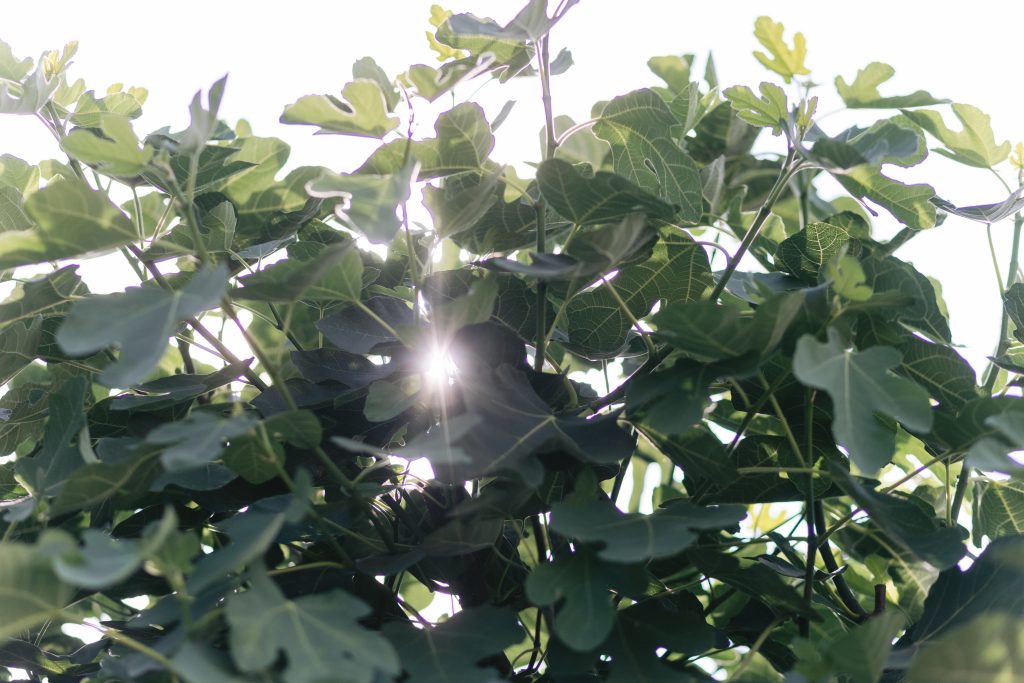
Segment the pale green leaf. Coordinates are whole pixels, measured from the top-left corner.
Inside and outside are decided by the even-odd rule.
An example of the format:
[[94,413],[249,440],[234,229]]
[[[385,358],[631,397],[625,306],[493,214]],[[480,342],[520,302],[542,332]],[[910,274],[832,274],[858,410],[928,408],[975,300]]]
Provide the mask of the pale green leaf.
[[99,376],[99,380],[109,386],[131,386],[143,380],[161,359],[168,337],[173,335],[179,323],[219,304],[226,285],[226,267],[220,266],[200,270],[179,290],[165,290],[154,286],[130,288],[126,292],[88,298],[75,303],[70,314],[58,329],[56,337],[61,349],[70,354],[86,354],[117,346],[120,350],[117,362],[107,366]]
[[280,119],[282,123],[312,125],[320,127],[317,133],[326,134],[330,133],[375,138],[381,138],[398,126],[398,118],[389,116],[384,92],[375,80],[357,79],[345,85],[342,91],[343,100],[329,95],[307,95],[286,107]]
[[20,231],[0,232],[0,270],[25,265],[74,257],[81,257],[109,250],[130,242],[138,236],[129,219],[100,192],[94,191],[83,182],[76,180],[62,180],[51,184],[29,196],[24,209],[38,227]]
[[799,339],[793,359],[793,373],[803,384],[827,391],[833,403],[833,433],[838,443],[847,449],[853,462],[864,472],[873,473],[889,462],[895,443],[895,434],[876,418],[875,412],[897,420],[912,431],[928,432],[932,425],[932,415],[927,392],[914,382],[891,374],[890,370],[899,364],[901,357],[897,349],[876,345],[863,351],[848,350],[835,328],[829,328],[829,342],[822,344],[808,334]]
[[938,99],[925,91],[919,90],[907,95],[895,96],[882,96],[877,87],[890,80],[896,71],[890,65],[879,62],[871,62],[863,69],[858,70],[853,82],[849,84],[840,76],[835,77],[835,86],[845,105],[851,109],[868,109],[909,108],[947,103],[948,100]]
[[351,683],[372,683],[384,677],[396,677],[401,671],[398,655],[389,641],[359,624],[357,620],[371,613],[369,606],[341,589],[289,600],[264,572],[251,574],[251,584],[248,590],[232,596],[227,600],[226,617],[230,628],[229,639],[232,658],[241,671],[251,675],[259,674],[272,666],[282,652],[288,662],[283,674],[284,683],[317,683],[336,678],[341,671]]
[[768,55],[758,51],[754,51],[755,58],[764,66],[770,70],[781,75],[786,83],[790,83],[793,77],[799,75],[806,75],[811,72],[804,64],[806,53],[806,42],[802,33],[798,32],[793,35],[793,47],[788,46],[783,37],[784,25],[773,21],[769,16],[759,16],[755,23],[755,36],[758,40],[768,51]]

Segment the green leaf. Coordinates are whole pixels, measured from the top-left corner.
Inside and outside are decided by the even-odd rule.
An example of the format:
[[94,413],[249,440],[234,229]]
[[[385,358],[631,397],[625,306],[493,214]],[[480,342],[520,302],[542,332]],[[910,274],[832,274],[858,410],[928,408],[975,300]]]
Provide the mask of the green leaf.
[[0,185],[0,232],[15,231],[23,231],[32,228],[34,224],[24,210],[24,202],[21,191],[10,185]]
[[967,465],[985,470],[1012,473],[1024,469],[1024,465],[1009,457],[1011,453],[1024,449],[1024,430],[1021,426],[1019,411],[1008,410],[1002,413],[984,418],[984,424],[989,430],[989,435],[983,436],[970,446],[967,455]]
[[79,266],[74,265],[61,268],[44,276],[33,279],[19,285],[9,297],[0,304],[0,319],[8,325],[23,321],[30,321],[37,316],[47,317],[64,312],[73,298],[87,293],[87,289],[76,271]]
[[[627,336],[634,327],[631,318],[640,319],[647,315],[657,301],[685,302],[697,300],[712,286],[712,278],[706,252],[688,237],[677,232],[665,233],[655,246],[650,257],[644,261],[623,267],[615,277],[602,286],[582,292],[570,300],[565,309],[565,325],[573,351],[591,357],[599,357],[619,351],[626,342]],[[623,302],[629,313],[623,311],[618,299]]]
[[788,128],[789,114],[788,102],[785,93],[779,86],[766,82],[762,82],[759,87],[761,94],[759,99],[747,86],[736,86],[726,89],[723,93],[737,113],[740,119],[752,125],[771,128],[774,135],[779,135],[784,129]]
[[113,249],[137,238],[137,233],[129,219],[100,192],[93,191],[83,182],[76,180],[65,180],[51,183],[29,196],[24,208],[37,227],[25,230],[0,232],[0,270],[36,263],[74,257],[84,257]]
[[949,323],[940,305],[936,290],[931,280],[919,272],[911,265],[893,256],[887,256],[883,258],[873,257],[861,258],[861,264],[865,273],[866,284],[871,287],[876,296],[889,293],[899,297],[912,297],[912,301],[909,305],[905,303],[894,309],[888,317],[894,318],[902,324],[914,328],[934,340],[950,344],[952,338]]
[[1015,338],[1024,344],[1024,283],[1015,283],[1007,289],[1003,296],[1003,307],[1013,324],[1014,328],[1013,333]]
[[687,88],[690,84],[691,68],[695,57],[691,54],[680,56],[674,55],[650,57],[646,63],[649,69],[666,83],[672,92],[678,94]]
[[657,234],[648,223],[643,215],[635,212],[616,225],[597,226],[578,232],[570,247],[560,254],[545,253],[541,254],[531,253],[532,264],[506,258],[495,258],[484,261],[479,264],[494,270],[523,274],[541,278],[570,281],[569,292],[590,283],[597,276],[608,272],[626,261],[633,260],[657,240]]
[[820,620],[817,614],[807,606],[798,593],[777,574],[762,564],[752,564],[742,563],[738,557],[711,550],[695,549],[687,552],[687,557],[702,574],[720,581],[744,593],[761,602],[778,616],[802,615],[814,621]]
[[202,107],[201,90],[196,92],[189,106],[190,120],[190,125],[184,132],[178,142],[178,151],[189,154],[197,154],[202,151],[207,142],[213,137],[218,123],[217,117],[226,84],[226,75],[213,84],[207,93],[208,109]]
[[497,203],[502,201],[499,192],[501,177],[503,168],[499,167],[494,172],[482,176],[471,172],[450,177],[445,182],[441,189],[429,185],[423,188],[424,204],[433,218],[434,230],[440,238],[450,237],[475,227],[487,212]]
[[705,362],[736,358],[752,352],[766,358],[779,343],[785,331],[797,315],[804,300],[803,294],[795,293],[776,296],[760,304],[752,315],[736,307],[722,306],[710,301],[674,302],[657,313],[651,320],[657,326],[656,335],[690,357]]
[[206,412],[194,412],[186,418],[163,424],[149,432],[146,437],[146,443],[164,447],[161,457],[161,461],[166,471],[171,472],[186,470],[205,465],[219,457],[224,447],[223,442],[249,432],[254,426],[253,420],[244,414],[225,418],[221,418]]
[[911,662],[906,679],[907,683],[954,683],[1009,682],[1019,680],[1024,674],[1024,653],[1021,648],[1021,640],[1024,636],[1024,619],[1017,615],[1002,613],[989,614],[979,614],[968,622],[950,630],[946,635],[934,642],[926,644],[918,651]]
[[891,79],[895,71],[890,65],[879,62],[872,62],[863,69],[859,69],[853,81],[850,85],[840,76],[835,77],[835,86],[845,105],[851,109],[866,109],[909,108],[949,103],[949,100],[937,99],[927,92],[919,90],[907,95],[897,96],[882,96],[877,87]]
[[282,652],[288,661],[282,679],[287,683],[316,683],[333,678],[343,671],[346,679],[358,683],[371,683],[385,676],[397,676],[402,670],[393,645],[380,635],[358,624],[357,620],[372,613],[368,605],[340,589],[289,600],[264,572],[252,573],[250,589],[229,597],[225,612],[230,629],[229,640],[232,658],[240,670],[251,675],[260,674],[272,666]]
[[51,512],[58,515],[94,507],[108,501],[126,505],[141,500],[149,491],[150,486],[160,474],[160,461],[155,451],[141,453],[122,461],[89,463],[74,470],[64,483],[50,508]]
[[493,276],[476,279],[469,284],[468,290],[464,295],[445,301],[436,300],[431,305],[431,321],[439,327],[444,339],[448,339],[464,326],[487,322],[492,317],[499,294],[499,276]]
[[542,163],[537,170],[538,187],[545,200],[560,214],[575,225],[608,222],[619,220],[636,211],[642,211],[652,218],[670,220],[675,212],[673,207],[646,192],[619,175],[601,171],[591,175],[582,173],[578,168],[567,162],[559,159],[551,159]]
[[280,119],[281,123],[319,126],[318,134],[339,134],[380,139],[398,126],[398,118],[388,115],[387,101],[379,83],[374,80],[358,78],[345,86],[342,91],[343,100],[330,95],[307,95],[286,107]]
[[571,554],[562,555],[533,569],[525,583],[527,598],[536,605],[547,606],[563,601],[554,618],[554,632],[565,645],[574,650],[584,652],[595,648],[609,636],[615,623],[616,611],[612,603],[608,587],[612,586],[632,594],[646,585],[646,577],[639,566],[615,565],[603,562],[587,551],[578,551]]
[[862,351],[848,350],[836,329],[829,328],[829,343],[823,344],[806,334],[798,340],[793,360],[793,374],[805,385],[827,391],[834,405],[833,433],[838,443],[846,448],[853,462],[865,472],[873,473],[889,462],[895,443],[895,434],[874,416],[879,413],[897,420],[910,430],[928,433],[932,426],[932,415],[926,391],[912,381],[892,375],[889,371],[900,363],[900,353],[892,347],[874,346]]
[[84,463],[76,439],[82,438],[81,432],[86,425],[84,403],[88,383],[85,377],[75,376],[57,387],[51,387],[47,405],[48,417],[41,449],[31,457],[18,458],[15,471],[36,496],[52,495],[60,488],[70,474]]
[[839,171],[831,171],[837,181],[853,196],[871,201],[886,209],[900,222],[913,229],[926,229],[934,226],[936,219],[935,207],[931,201],[935,194],[934,188],[927,184],[905,184],[894,180],[884,175],[878,166],[862,164]]
[[61,580],[69,584],[92,591],[97,591],[120,583],[133,574],[139,567],[149,549],[132,540],[119,540],[98,529],[85,529],[81,535],[84,545],[78,548],[72,540],[61,531],[50,530],[42,537],[41,542],[46,542],[49,534],[63,536],[71,545],[69,551],[54,557],[53,563],[54,571]]
[[40,62],[32,73],[20,80],[20,91],[18,97],[12,97],[9,85],[6,81],[0,83],[0,114],[34,115],[38,112],[47,104],[62,82],[62,78],[56,74],[48,75],[46,65]]
[[934,151],[966,165],[981,168],[992,168],[1006,159],[1010,152],[1011,147],[1009,142],[996,143],[989,116],[971,105],[954,103],[951,109],[961,125],[961,131],[954,131],[947,127],[940,113],[928,110],[912,111],[903,111],[904,115],[929,133],[945,146]]
[[82,128],[99,128],[101,120],[104,115],[111,114],[122,116],[131,119],[137,119],[142,113],[142,106],[147,98],[148,93],[145,88],[132,87],[123,92],[120,88],[108,90],[105,96],[97,99],[94,92],[90,90],[82,93],[75,103],[75,111],[69,116],[69,123]]
[[937,568],[944,569],[954,566],[963,557],[965,549],[957,529],[946,527],[921,507],[907,498],[871,490],[847,472],[830,463],[829,471],[836,483],[863,510],[868,512],[872,521],[897,545]]
[[150,411],[159,410],[178,404],[187,402],[227,384],[242,374],[251,362],[251,359],[234,364],[230,364],[215,372],[204,375],[182,373],[161,377],[135,387],[131,393],[125,393],[115,397],[110,405],[112,410],[143,410]]
[[974,515],[973,533],[977,544],[984,535],[991,540],[1005,536],[1017,536],[1024,535],[1024,483],[1016,480],[1003,481],[977,480],[974,487],[974,499],[973,503]]
[[696,164],[669,136],[669,131],[676,123],[676,118],[662,99],[651,89],[641,89],[613,99],[605,106],[593,127],[593,134],[611,144],[613,165],[616,172],[646,191],[678,207],[680,221],[695,222],[700,220],[702,209],[701,196],[702,188]]
[[874,293],[871,287],[866,284],[866,275],[858,259],[845,253],[839,253],[836,257],[825,264],[826,276],[833,291],[840,296],[852,302],[865,302],[871,299]]
[[402,665],[408,675],[407,683],[432,683],[436,681],[448,681],[462,683],[486,683],[494,678],[495,673],[492,668],[478,665],[491,655],[500,654],[508,647],[523,640],[525,633],[514,613],[510,610],[487,606],[460,610],[448,620],[427,628],[415,628],[409,623],[390,622],[384,626],[383,633],[401,655]]
[[319,177],[306,184],[306,191],[310,196],[323,199],[341,198],[335,206],[335,214],[353,229],[361,233],[374,243],[385,243],[392,240],[403,223],[396,213],[400,205],[408,199],[411,191],[411,182],[416,173],[417,164],[411,163],[391,174],[387,175],[355,174],[337,174],[327,171],[322,172]]
[[142,172],[154,155],[154,150],[149,145],[139,149],[139,141],[127,118],[113,114],[105,114],[100,116],[100,126],[103,136],[83,129],[75,129],[61,143],[61,147],[73,157],[111,176],[132,177]]
[[117,345],[120,350],[117,362],[107,366],[99,376],[100,381],[109,386],[131,386],[145,378],[162,357],[167,340],[181,322],[218,305],[226,285],[226,267],[220,266],[199,270],[180,290],[164,290],[154,286],[133,288],[121,293],[92,297],[76,302],[57,332],[57,341],[63,351],[70,354],[89,354]]
[[598,553],[598,557],[609,562],[631,563],[672,556],[691,545],[697,539],[697,531],[724,528],[738,524],[746,515],[744,506],[727,506],[719,508],[699,507],[683,500],[649,514],[621,513],[612,503],[595,501],[582,505],[557,503],[552,506],[550,527],[560,533],[586,543],[603,543],[603,548]]
[[[877,683],[885,668],[892,646],[893,639],[905,623],[904,616],[895,611],[887,611],[873,616],[862,624],[854,627],[845,633],[823,644],[817,643],[811,646],[819,650],[822,662],[828,673],[819,675],[838,674],[847,677],[850,683]],[[812,680],[822,680],[818,676]]]
[[939,403],[958,409],[978,396],[976,376],[974,370],[967,361],[948,345],[930,343],[916,337],[909,337],[897,346],[902,356],[902,361],[895,371],[924,387]]
[[38,190],[40,177],[40,168],[10,154],[1,154],[0,159],[0,187],[10,187],[15,189],[20,196],[26,196]]
[[12,81],[20,81],[31,71],[34,60],[31,58],[22,59],[15,57],[10,46],[5,41],[0,41],[0,78]]
[[501,473],[513,474],[530,486],[536,486],[543,478],[543,468],[535,455],[546,446],[554,446],[582,461],[605,464],[618,462],[633,451],[633,440],[617,426],[614,414],[590,419],[556,416],[531,387],[522,373],[508,365],[500,365],[489,379],[478,377],[460,385],[468,412],[449,418],[448,423],[411,442],[401,454],[410,459],[425,457],[432,463],[437,479],[454,482]]
[[783,39],[784,25],[773,21],[770,17],[761,16],[756,20],[754,34],[758,41],[769,51],[768,55],[758,51],[753,52],[755,57],[763,66],[780,75],[788,85],[795,75],[806,75],[811,73],[803,63],[806,56],[806,46],[805,39],[802,33],[798,32],[793,35],[793,45],[792,49]]
[[221,458],[226,466],[248,482],[254,484],[262,484],[278,476],[279,471],[278,466],[284,463],[286,454],[280,443],[271,443],[269,450],[264,444],[262,439],[254,435],[244,435],[240,437],[232,438],[223,452]]
[[71,599],[74,591],[54,574],[49,558],[41,547],[15,542],[0,543],[0,612],[4,617],[0,624],[0,641],[6,640],[58,616]]
[[907,641],[919,644],[945,637],[950,633],[980,616],[1004,613],[1019,615],[1024,605],[1024,539],[1018,535],[994,540],[966,571],[953,567],[941,573],[929,592],[921,618],[909,629]]
[[787,238],[780,243],[775,256],[776,265],[782,270],[801,278],[806,283],[812,285],[817,284],[821,268],[836,256],[840,251],[854,237],[848,228],[824,222],[815,222],[809,224],[799,232]]
[[494,146],[494,137],[480,105],[467,102],[458,105],[438,117],[434,125],[436,137],[423,140],[410,141],[405,139],[389,142],[381,147],[357,170],[356,174],[395,174],[406,165],[408,158],[420,163],[418,180],[426,180],[468,171],[492,171],[488,157]]
[[291,302],[299,300],[314,301],[358,301],[363,284],[363,262],[359,251],[354,242],[348,241],[327,246],[311,259],[303,260],[293,257],[271,265],[255,273],[238,278],[242,287],[233,291],[233,296],[242,299],[252,299],[262,301]]
[[5,384],[21,370],[36,359],[38,346],[40,341],[42,328],[42,317],[37,317],[31,320],[12,324],[0,330],[0,385]]
[[316,327],[332,343],[342,350],[360,354],[369,352],[377,345],[398,341],[392,332],[381,325],[380,320],[388,324],[392,330],[399,330],[404,327],[411,326],[413,322],[413,313],[405,301],[387,297],[374,297],[363,303],[372,311],[373,317],[360,307],[351,306],[323,318],[316,323]]
[[364,416],[371,422],[385,422],[391,420],[400,415],[415,404],[419,396],[419,378],[414,376],[393,380],[379,380],[369,385],[364,410]]
[[400,100],[401,96],[397,89],[384,71],[371,56],[367,56],[358,60],[353,64],[352,71],[353,78],[357,80],[371,80],[377,83],[384,95],[388,111],[393,111]]

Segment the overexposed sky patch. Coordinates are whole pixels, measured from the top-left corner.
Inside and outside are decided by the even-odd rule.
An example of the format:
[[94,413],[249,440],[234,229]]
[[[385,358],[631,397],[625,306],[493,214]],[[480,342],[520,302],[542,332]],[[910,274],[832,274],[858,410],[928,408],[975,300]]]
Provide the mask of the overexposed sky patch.
[[[72,76],[85,78],[88,87],[101,92],[114,82],[147,87],[151,94],[135,130],[143,133],[163,126],[184,127],[191,94],[230,73],[222,114],[228,121],[248,118],[256,134],[282,137],[294,148],[290,165],[318,164],[340,172],[353,169],[374,149],[374,142],[341,136],[313,136],[310,128],[278,124],[281,108],[307,93],[338,92],[351,76],[351,63],[369,54],[392,76],[414,63],[435,64],[425,39],[430,2],[413,0],[361,2],[242,3],[186,0],[168,5],[117,0],[96,4],[63,1],[5,6],[0,35],[20,56],[34,56],[72,40],[81,41]],[[982,108],[991,115],[997,139],[1024,140],[1024,98],[1020,84],[1024,3],[979,1],[967,5],[944,1],[925,4],[870,0],[854,3],[758,2],[702,3],[662,0],[582,0],[554,30],[553,48],[570,47],[577,65],[552,82],[555,112],[587,120],[592,103],[659,82],[645,67],[649,56],[695,52],[701,69],[706,52],[713,50],[722,85],[755,84],[772,78],[750,54],[758,46],[752,34],[755,17],[765,13],[807,38],[808,59],[823,114],[841,106],[831,81],[838,74],[849,79],[870,61],[885,61],[897,69],[883,93],[902,94],[918,89]],[[952,217],[942,227],[919,236],[898,254],[942,282],[956,340],[979,369],[995,343],[1000,305],[983,226]],[[523,79],[509,86],[485,85],[476,96],[492,118],[510,98],[518,102],[497,136],[496,160],[509,163],[540,156],[536,135],[542,120],[536,79]],[[989,172],[963,167],[934,155],[921,167],[892,174],[906,180],[931,182],[941,196],[960,204],[988,203],[1005,198],[1005,191]],[[31,117],[0,117],[0,150],[33,161],[60,156],[53,140]],[[507,21],[522,3],[505,0],[452,0],[446,7]],[[827,132],[884,116],[886,112],[835,115],[822,121]],[[995,227],[997,248],[1005,274],[1010,223]],[[884,213],[877,222],[878,236],[892,235],[896,226]],[[420,135],[429,135],[430,110],[423,110]],[[480,84],[463,85],[457,97],[468,97]],[[1004,178],[1012,184],[1014,175],[1004,163]],[[762,140],[766,150],[776,141]]]

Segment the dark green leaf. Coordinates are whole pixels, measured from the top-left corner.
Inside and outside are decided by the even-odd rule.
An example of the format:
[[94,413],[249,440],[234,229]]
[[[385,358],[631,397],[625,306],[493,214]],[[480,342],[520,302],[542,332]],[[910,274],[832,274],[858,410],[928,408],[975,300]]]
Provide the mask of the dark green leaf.
[[603,560],[622,563],[632,563],[674,555],[689,546],[696,539],[698,530],[732,527],[747,515],[743,506],[728,506],[720,508],[699,507],[686,502],[678,502],[647,515],[621,513],[609,502],[593,502],[585,505],[557,503],[551,509],[551,529],[584,542],[605,544],[597,555]]
[[610,633],[614,625],[616,611],[612,604],[609,587],[614,586],[628,593],[641,589],[646,583],[643,570],[638,567],[605,563],[585,550],[557,557],[554,561],[541,564],[532,571],[525,584],[527,597],[535,604],[544,606],[563,601],[555,616],[554,632],[565,645],[576,651],[588,651],[600,645]]
[[182,420],[161,425],[147,434],[146,439],[147,443],[164,447],[161,460],[165,470],[170,472],[185,470],[206,464],[219,457],[224,447],[223,442],[246,433],[253,428],[253,421],[244,415],[221,418],[206,412],[193,412],[190,416]]
[[830,464],[829,471],[836,482],[860,507],[871,515],[871,520],[880,527],[893,542],[939,569],[945,569],[954,565],[964,556],[964,548],[957,529],[946,527],[916,504],[906,498],[871,490],[841,468]]
[[397,651],[401,653],[402,666],[408,674],[407,683],[432,683],[436,681],[449,681],[453,683],[486,683],[494,678],[493,668],[478,666],[487,656],[502,653],[504,649],[520,641],[525,635],[514,613],[509,610],[486,606],[461,610],[449,619],[430,628],[417,629],[408,624],[393,622],[386,625],[382,631]]
[[500,365],[488,381],[477,380],[462,384],[463,398],[468,411],[449,420],[408,445],[402,455],[410,458],[425,457],[430,460],[439,479],[452,482],[501,473],[513,474],[532,487],[543,479],[543,468],[535,456],[546,447],[562,449],[581,461],[605,464],[618,462],[633,451],[633,440],[616,425],[616,416],[612,414],[591,419],[556,416],[533,390],[522,373],[507,365]]

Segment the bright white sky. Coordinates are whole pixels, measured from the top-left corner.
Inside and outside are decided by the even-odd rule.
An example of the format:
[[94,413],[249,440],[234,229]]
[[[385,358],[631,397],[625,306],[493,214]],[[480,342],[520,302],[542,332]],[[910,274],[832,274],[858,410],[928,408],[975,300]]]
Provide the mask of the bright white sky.
[[[371,54],[392,75],[416,62],[434,64],[424,36],[431,3],[427,0],[376,0],[372,2],[299,2],[265,11],[259,2],[181,0],[170,5],[112,0],[100,5],[59,0],[46,3],[18,3],[5,7],[0,35],[20,56],[33,56],[77,38],[81,46],[71,76],[86,78],[88,87],[101,91],[114,82],[148,87],[151,94],[135,130],[143,133],[167,124],[177,129],[187,124],[187,105],[195,90],[230,72],[222,115],[230,121],[245,115],[258,135],[281,136],[293,146],[292,164],[320,164],[341,172],[353,169],[373,148],[372,142],[339,136],[312,136],[308,127],[283,126],[277,122],[283,106],[308,93],[338,92],[350,77],[352,61]],[[591,103],[659,82],[645,66],[648,56],[694,52],[701,60],[713,48],[721,83],[754,85],[771,77],[750,54],[758,47],[752,34],[755,17],[763,13],[785,23],[787,41],[795,30],[806,34],[813,79],[826,84],[818,90],[821,113],[839,106],[831,81],[838,73],[849,79],[871,60],[894,65],[897,77],[884,86],[883,94],[902,94],[920,88],[939,96],[976,105],[991,114],[997,139],[1024,139],[1024,98],[1019,87],[1024,3],[991,1],[910,3],[870,0],[853,3],[742,2],[700,3],[663,0],[583,0],[553,32],[553,47],[570,46],[577,65],[552,83],[555,112],[587,120]],[[943,227],[916,238],[898,254],[942,281],[956,340],[979,369],[995,343],[1000,304],[983,227],[952,217]],[[520,161],[534,150],[541,119],[537,81],[527,78],[510,87],[486,86],[478,96],[492,118],[509,98],[518,103],[498,136],[497,161]],[[892,176],[934,184],[939,195],[961,205],[1000,201],[1006,193],[990,173],[959,166],[933,155],[923,166]],[[0,118],[0,150],[33,161],[60,155],[40,123],[26,117]],[[520,8],[519,0],[451,0],[450,8],[506,21]],[[105,277],[104,268],[82,269],[94,291],[109,291],[130,283]],[[994,228],[1003,271],[1006,267],[1010,226],[1009,221]],[[832,133],[852,123],[873,120],[869,111],[861,119],[841,115],[825,119],[824,128]],[[895,229],[883,213],[876,234],[888,237]],[[1014,175],[1004,163],[1004,178],[1013,185]],[[471,84],[459,95],[468,96],[477,85]]]

